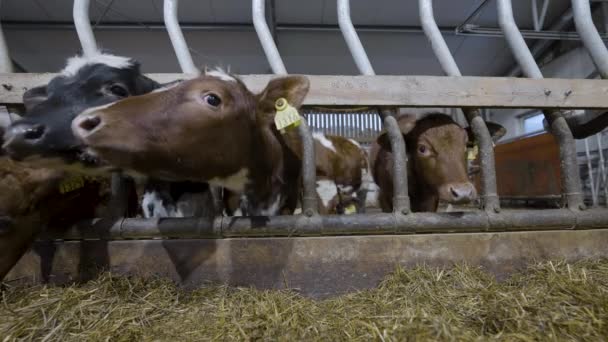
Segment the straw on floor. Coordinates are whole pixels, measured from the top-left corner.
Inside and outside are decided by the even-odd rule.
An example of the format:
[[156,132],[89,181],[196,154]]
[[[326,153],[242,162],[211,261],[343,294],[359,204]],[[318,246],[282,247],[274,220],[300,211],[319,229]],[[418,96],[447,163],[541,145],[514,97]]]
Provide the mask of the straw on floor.
[[292,291],[262,291],[253,289],[210,286],[193,291],[183,291],[167,280],[116,277],[107,273],[96,281],[66,287],[5,285],[0,310],[0,341],[25,340],[61,341],[108,340],[114,341],[259,340],[297,341],[302,340],[344,341],[395,340],[485,340],[492,339],[513,341],[548,340],[606,340],[608,336],[608,259],[572,263],[550,262],[533,265],[526,271],[500,283],[479,268],[462,265],[449,269],[422,267],[411,270],[397,269],[376,288],[321,301],[305,298]]

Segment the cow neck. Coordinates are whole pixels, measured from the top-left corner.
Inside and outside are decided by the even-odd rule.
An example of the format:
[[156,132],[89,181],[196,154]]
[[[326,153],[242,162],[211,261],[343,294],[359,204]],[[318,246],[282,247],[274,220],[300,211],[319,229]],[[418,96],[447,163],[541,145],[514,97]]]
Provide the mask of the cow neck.
[[249,147],[249,181],[245,187],[244,193],[248,210],[248,215],[276,215],[280,209],[281,198],[286,183],[285,174],[286,147],[283,140],[275,129],[267,126],[259,126],[253,130],[252,140]]

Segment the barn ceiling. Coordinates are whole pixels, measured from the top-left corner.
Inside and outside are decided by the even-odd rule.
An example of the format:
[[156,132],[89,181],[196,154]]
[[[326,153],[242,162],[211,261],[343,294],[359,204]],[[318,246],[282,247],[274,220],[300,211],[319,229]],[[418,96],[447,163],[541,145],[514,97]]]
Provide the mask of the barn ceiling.
[[[246,0],[181,0],[179,4],[179,21],[195,26],[203,25],[242,24],[239,28],[227,31],[218,29],[184,30],[196,64],[230,66],[234,71],[242,73],[268,73],[269,68],[255,34],[251,28],[251,2]],[[78,52],[79,46],[75,31],[68,25],[72,20],[72,0],[1,0],[0,15],[13,59],[27,70],[35,72],[56,71],[62,67],[65,58]],[[145,72],[178,72],[179,68],[166,32],[157,27],[162,24],[162,0],[91,0],[90,18],[97,26],[95,33],[100,46],[117,54],[132,56],[141,61]],[[434,7],[437,24],[446,30],[445,38],[464,75],[499,75],[504,73],[515,63],[502,38],[459,36],[450,33],[472,13],[483,0],[434,0]],[[278,45],[289,72],[316,74],[356,74],[357,70],[338,30],[278,30]],[[361,39],[378,74],[437,75],[441,72],[423,33],[415,32],[360,32]],[[417,1],[389,0],[351,0],[351,15],[355,25],[379,26],[420,27]],[[309,26],[337,24],[336,0],[275,0],[276,24]],[[516,21],[521,29],[533,29],[531,0],[513,0]],[[491,0],[471,23],[487,27],[497,27],[495,0]],[[569,0],[551,0],[548,8],[545,27],[550,26],[569,6]],[[129,28],[105,27],[113,23],[127,24]]]

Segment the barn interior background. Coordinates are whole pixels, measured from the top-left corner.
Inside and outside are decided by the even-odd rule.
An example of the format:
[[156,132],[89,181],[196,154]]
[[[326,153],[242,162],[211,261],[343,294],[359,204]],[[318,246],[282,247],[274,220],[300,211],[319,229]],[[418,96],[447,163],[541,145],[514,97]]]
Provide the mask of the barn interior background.
[[[267,22],[289,73],[328,75],[355,75],[359,73],[339,29],[335,1],[326,0],[298,1],[293,0],[279,1],[266,1]],[[207,1],[181,0],[178,10],[178,17],[195,64],[199,66],[223,66],[238,74],[262,74],[271,72],[253,26],[251,2],[236,0],[213,0]],[[350,6],[352,20],[377,74],[382,75],[442,75],[442,70],[421,27],[416,1],[383,0],[379,1],[353,1]],[[82,51],[72,20],[72,1],[2,0],[0,4],[0,17],[15,70],[26,72],[56,72],[63,67],[66,57]],[[436,22],[462,74],[466,76],[519,76],[521,71],[507,45],[498,25],[496,1],[480,0],[438,0],[433,3]],[[142,63],[144,72],[172,73],[181,71],[163,22],[163,1],[115,0],[95,0],[90,3],[90,17],[99,47],[122,55],[134,57]],[[514,0],[513,5],[514,16],[545,78],[597,78],[598,74],[588,54],[575,34],[563,32],[575,31],[569,0]],[[577,142],[578,159],[587,204],[605,203],[606,173],[601,161],[607,145],[604,133]],[[508,130],[502,144],[543,131],[541,111],[488,109],[483,111],[485,119],[502,124]],[[379,127],[371,118],[368,126],[340,131],[366,143]],[[592,1],[593,16],[601,32],[606,32],[604,16],[606,4],[601,1]],[[334,123],[320,119],[308,122],[314,129],[336,132]],[[429,108],[407,110],[416,113],[428,112]],[[437,109],[454,115],[458,110]],[[464,123],[461,115],[454,117]]]
[[[316,295],[346,291],[354,284],[335,281],[353,276],[353,267],[372,272],[366,279],[355,279],[362,286],[371,286],[395,263],[411,264],[430,258],[439,263],[452,261],[454,250],[474,261],[505,269],[515,267],[500,261],[561,255],[602,255],[608,215],[606,210],[586,210],[579,197],[577,172],[581,174],[589,207],[605,203],[605,140],[603,135],[576,142],[576,155],[570,155],[569,137],[561,136],[562,155],[557,156],[556,170],[562,167],[562,188],[551,194],[564,200],[562,209],[532,211],[501,211],[492,189],[493,167],[487,152],[491,151],[490,139],[480,142],[481,157],[485,157],[485,185],[480,192],[485,201],[481,209],[470,213],[439,214],[431,213],[411,214],[404,196],[395,196],[396,212],[355,217],[317,216],[313,210],[298,217],[265,217],[262,225],[254,218],[234,218],[212,222],[159,220],[147,222],[126,218],[108,228],[101,249],[87,248],[87,239],[99,239],[99,231],[74,228],[58,238],[68,241],[58,247],[62,255],[97,258],[101,252],[113,268],[129,273],[158,267],[171,277],[189,284],[208,279],[273,287],[285,286],[284,277],[290,277]],[[597,78],[599,74],[575,31],[571,5],[582,1],[513,1],[513,13],[534,58],[515,60],[513,52],[527,53],[526,45],[507,44],[500,25],[498,4],[503,4],[503,25],[512,1],[434,1],[434,12],[439,31],[460,70],[438,63],[437,58],[449,59],[449,54],[434,52],[421,26],[418,3],[401,1],[352,1],[349,14],[377,75],[421,75],[486,76],[491,84],[504,81],[489,76],[520,76],[519,64],[526,65],[526,75],[537,80],[506,79],[508,85],[518,84],[529,90],[541,84],[567,92],[562,87],[576,86],[587,90],[591,82],[580,79]],[[361,64],[339,30],[335,1],[264,1],[270,32],[289,72],[311,75],[334,75],[356,84],[348,75],[374,75]],[[239,1],[181,1],[177,15],[196,66],[221,65],[240,75],[277,73],[276,65],[271,69],[251,19],[252,3]],[[16,72],[38,73],[55,72],[63,67],[65,58],[81,50],[72,17],[73,1],[2,0],[0,20]],[[90,20],[99,47],[140,60],[146,73],[178,73],[182,71],[163,22],[162,1],[104,1],[90,1]],[[507,127],[507,135],[496,148],[543,133],[542,114],[538,110],[480,109],[479,116]],[[370,125],[353,131],[342,125],[343,118],[354,118],[353,113],[333,114],[332,109],[313,107],[306,110],[311,128],[356,137],[363,142],[380,129],[378,117],[368,115]],[[546,90],[533,97],[513,97],[513,103],[505,104],[504,98],[488,96],[499,107],[595,108],[605,110],[604,99],[590,99],[575,91],[573,105]],[[402,89],[381,89],[390,80],[377,76],[364,99],[383,102],[386,107],[417,101],[411,98],[382,96],[384,92],[396,94]],[[54,276],[68,278],[79,271],[70,256],[60,260]],[[311,76],[327,93],[317,96],[315,105],[327,103],[336,87],[327,86],[329,78]],[[605,2],[591,1],[596,27],[604,28]],[[32,269],[39,260],[30,253],[16,268],[13,277]],[[482,105],[448,95],[451,107]],[[466,123],[460,109],[439,109]],[[261,272],[243,272],[257,256]],[[259,244],[273,247],[273,259],[258,251]],[[541,71],[547,78],[574,78],[577,82],[538,80]],[[446,102],[428,95],[421,106]],[[475,110],[469,121],[485,128]],[[525,170],[532,186],[540,174]],[[348,106],[359,102],[351,96],[338,105]],[[155,255],[154,266],[142,257],[149,253]],[[484,95],[474,94],[476,101],[484,101]],[[7,75],[20,85],[22,78]],[[368,260],[369,250],[380,251]],[[185,277],[180,267],[190,267]],[[322,235],[349,235],[328,238]],[[523,236],[510,231],[526,231]],[[157,238],[196,238],[158,240]],[[440,232],[445,234],[408,234]],[[517,28],[509,33],[518,36]],[[427,112],[429,108],[411,111]],[[272,239],[280,235],[288,239]],[[215,254],[199,254],[209,250]]]

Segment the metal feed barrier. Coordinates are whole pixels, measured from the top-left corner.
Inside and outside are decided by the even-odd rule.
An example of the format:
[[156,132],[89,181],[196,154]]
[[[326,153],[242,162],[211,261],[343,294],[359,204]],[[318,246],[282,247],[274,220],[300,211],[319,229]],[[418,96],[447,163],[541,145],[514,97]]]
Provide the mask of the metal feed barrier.
[[[50,240],[97,240],[104,245],[109,267],[129,272],[156,269],[147,273],[164,272],[178,281],[194,283],[202,279],[269,287],[296,286],[313,295],[324,295],[344,291],[349,288],[371,286],[395,263],[434,262],[441,264],[462,260],[484,264],[500,273],[514,267],[492,264],[555,256],[571,258],[607,254],[604,247],[608,241],[608,210],[584,208],[574,140],[560,110],[577,108],[608,110],[608,80],[544,80],[540,71],[514,20],[510,0],[497,0],[500,28],[526,79],[487,77],[463,77],[450,52],[434,19],[432,0],[418,0],[423,32],[429,41],[446,77],[422,76],[377,76],[351,21],[349,0],[337,0],[339,28],[362,76],[310,76],[311,90],[304,104],[319,106],[368,106],[377,107],[390,139],[394,157],[394,213],[338,216],[319,216],[317,210],[315,164],[313,141],[308,125],[304,122],[299,129],[303,144],[303,215],[267,217],[217,217],[211,220],[192,218],[94,220],[72,228],[61,235],[47,236]],[[446,107],[462,109],[479,145],[481,174],[480,211],[459,213],[411,213],[407,187],[405,143],[393,115],[396,107]],[[497,188],[492,140],[478,108],[484,107],[507,108],[541,108],[559,145],[561,161],[562,192],[566,205],[564,209],[501,211]],[[572,0],[573,15],[578,33],[603,78],[608,77],[608,51],[593,24],[588,0]],[[164,0],[165,24],[184,75],[161,74],[149,75],[154,79],[165,82],[198,74],[177,20],[178,0]],[[274,75],[288,74],[267,23],[264,0],[252,0],[253,24]],[[1,74],[2,83],[13,85],[0,90],[0,103],[19,103],[24,89],[46,82],[54,75]],[[85,54],[95,50],[96,46],[88,17],[88,0],[74,0],[74,22]],[[268,75],[243,76],[244,81],[252,91],[259,91],[272,76]],[[13,271],[13,278],[28,276],[32,261],[40,257],[29,254]],[[366,274],[365,279],[353,280],[344,285],[344,267],[352,271],[353,267]],[[67,255],[82,255],[89,252],[66,242],[62,247]],[[66,261],[61,271],[73,278],[83,270]],[[132,256],[131,251],[151,257],[156,265],[152,266]],[[295,280],[287,285],[278,279],[281,272]],[[286,257],[287,250],[300,250],[296,256]],[[414,233],[463,233],[457,234],[410,235]],[[577,232],[546,232],[546,230],[581,230]],[[188,265],[197,258],[211,261]],[[252,267],[260,272],[252,275],[247,272]],[[259,239],[220,239],[254,237]],[[92,259],[100,257],[93,250]],[[342,236],[332,240],[325,236]],[[166,266],[170,271],[158,271]],[[303,269],[310,271],[302,277]],[[138,242],[127,239],[144,239]]]

